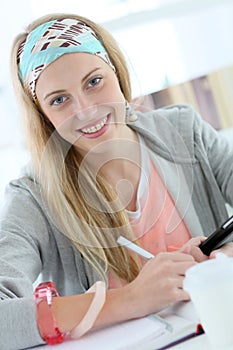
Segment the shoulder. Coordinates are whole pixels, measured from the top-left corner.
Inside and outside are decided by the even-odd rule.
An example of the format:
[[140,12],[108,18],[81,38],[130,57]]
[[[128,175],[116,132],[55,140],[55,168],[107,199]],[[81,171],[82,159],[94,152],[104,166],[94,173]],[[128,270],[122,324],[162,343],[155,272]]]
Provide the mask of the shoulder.
[[3,208],[1,212],[2,215],[5,216],[13,215],[28,218],[30,215],[39,219],[39,218],[43,212],[46,217],[46,209],[45,202],[42,197],[41,189],[36,179],[33,175],[30,169],[30,166],[26,166],[22,171],[20,175],[16,179],[12,179],[5,188],[5,192],[3,200]]
[[40,187],[36,179],[28,172],[23,171],[18,178],[14,179],[11,180],[6,187],[6,196],[11,197],[15,197],[19,196],[22,200],[26,197],[30,197],[35,199],[36,201],[40,201],[41,196],[41,192]]
[[145,137],[154,149],[164,155],[167,153],[174,156],[185,158],[189,157],[194,158],[194,148],[196,128],[197,129],[200,118],[198,114],[192,106],[184,104],[173,105],[143,113],[136,112],[138,120],[128,125],[140,134]]
[[175,105],[172,105],[157,109],[144,113],[137,113],[139,118],[138,117],[139,125],[141,121],[145,127],[156,129],[161,125],[165,124],[173,126],[177,129],[183,129],[186,125],[189,129],[194,126],[195,120],[197,117],[197,113],[191,105],[185,104],[179,104]]

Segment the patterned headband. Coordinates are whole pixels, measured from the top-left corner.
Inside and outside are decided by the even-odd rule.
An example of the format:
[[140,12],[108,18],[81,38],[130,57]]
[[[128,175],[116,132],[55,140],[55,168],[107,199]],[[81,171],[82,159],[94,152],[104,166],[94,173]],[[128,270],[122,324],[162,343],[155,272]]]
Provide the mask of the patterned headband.
[[64,54],[78,52],[84,52],[96,55],[103,59],[115,72],[115,68],[111,62],[109,57],[105,49],[101,43],[97,38],[95,32],[86,24],[78,20],[66,18],[68,19],[58,19],[42,24],[29,33],[26,39],[21,45],[18,51],[18,59],[19,75],[24,86],[31,94],[35,102],[37,99],[35,91],[36,83],[41,72],[51,63]]

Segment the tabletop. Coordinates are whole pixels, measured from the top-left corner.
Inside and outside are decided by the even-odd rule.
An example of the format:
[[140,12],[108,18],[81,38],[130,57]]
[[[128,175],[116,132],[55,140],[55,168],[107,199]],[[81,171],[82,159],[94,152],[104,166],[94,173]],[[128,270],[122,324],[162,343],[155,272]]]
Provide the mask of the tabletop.
[[[170,348],[170,350],[198,350],[202,349],[207,350],[216,350],[218,349],[213,349],[210,345],[207,338],[205,334],[204,334],[197,337]],[[64,343],[57,345],[54,349],[54,346],[45,345],[33,348],[35,350],[79,350],[79,341],[77,340],[74,340],[70,341],[65,341]],[[111,350],[111,347],[108,347],[108,349],[101,349],[104,350]],[[232,350],[233,348],[232,346],[230,349],[223,349],[226,350]],[[88,349],[88,348],[85,350],[94,350],[92,349]],[[152,350],[156,348],[152,347],[151,350]],[[143,348],[140,350],[144,350]],[[131,350],[133,349],[129,349],[127,350]]]

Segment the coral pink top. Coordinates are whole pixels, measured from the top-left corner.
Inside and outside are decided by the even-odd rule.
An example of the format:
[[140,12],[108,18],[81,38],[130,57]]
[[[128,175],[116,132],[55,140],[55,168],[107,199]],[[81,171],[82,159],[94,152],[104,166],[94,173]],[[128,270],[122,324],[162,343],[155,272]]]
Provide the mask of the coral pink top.
[[[150,163],[150,176],[146,198],[142,200],[140,213],[137,218],[131,211],[129,215],[134,234],[141,244],[141,246],[150,252],[155,255],[161,252],[170,251],[174,251],[182,247],[183,244],[189,240],[191,236],[183,220],[175,206],[174,202],[165,185],[151,160]],[[109,288],[114,288],[119,287],[125,284],[125,281],[120,280],[117,276],[109,275]]]

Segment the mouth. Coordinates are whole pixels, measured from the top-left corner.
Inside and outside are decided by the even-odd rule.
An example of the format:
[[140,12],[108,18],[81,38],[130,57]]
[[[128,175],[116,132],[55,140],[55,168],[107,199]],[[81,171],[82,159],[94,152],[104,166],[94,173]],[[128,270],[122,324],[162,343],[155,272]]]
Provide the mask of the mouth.
[[78,130],[82,135],[83,136],[87,138],[93,138],[98,137],[104,133],[107,129],[109,125],[110,119],[110,114],[108,114],[108,115],[98,121],[96,124],[89,127],[83,128]]

